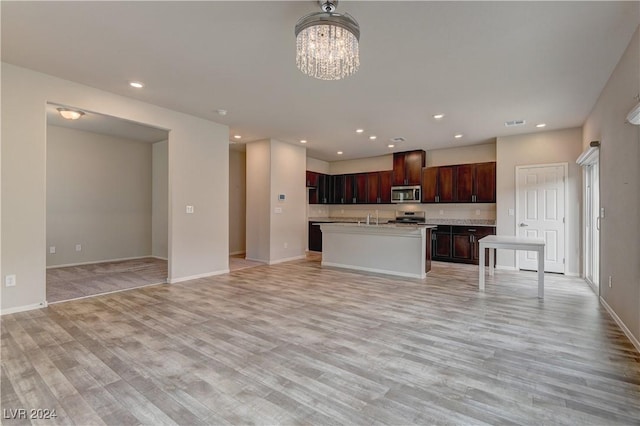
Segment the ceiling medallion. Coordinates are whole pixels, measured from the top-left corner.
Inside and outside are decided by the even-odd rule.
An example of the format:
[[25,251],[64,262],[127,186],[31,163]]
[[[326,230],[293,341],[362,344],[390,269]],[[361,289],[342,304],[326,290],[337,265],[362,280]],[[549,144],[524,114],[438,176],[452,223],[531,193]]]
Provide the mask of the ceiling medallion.
[[338,0],[322,0],[318,2],[321,6],[322,12],[312,13],[301,18],[295,26],[296,44],[296,65],[304,74],[322,80],[338,80],[354,74],[359,69],[359,45],[360,29],[358,23],[348,14],[340,14],[335,12]]

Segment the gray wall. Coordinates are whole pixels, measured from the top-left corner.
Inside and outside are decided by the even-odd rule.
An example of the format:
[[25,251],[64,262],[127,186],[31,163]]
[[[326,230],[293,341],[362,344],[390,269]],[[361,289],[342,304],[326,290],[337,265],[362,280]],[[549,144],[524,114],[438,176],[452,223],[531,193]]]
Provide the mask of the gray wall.
[[[151,144],[62,127],[47,126],[47,246],[56,246],[56,253],[52,254],[47,249],[47,266],[54,266],[147,256],[151,254],[151,179],[152,149]],[[74,249],[77,244],[81,244],[81,252]]]
[[[600,295],[636,339],[636,345],[640,351],[640,283],[640,182],[640,127],[625,122],[626,115],[638,102],[640,91],[640,29],[637,29],[630,43],[606,85],[583,128],[583,147],[587,147],[591,140],[601,141],[600,156],[600,181],[601,207],[605,207],[605,216],[601,221],[601,234]],[[612,287],[608,286],[608,276],[612,277]]]
[[[70,106],[169,130],[168,148],[169,168],[169,281],[174,282],[228,272],[228,198],[229,184],[228,127],[206,120],[8,64],[2,63],[1,121],[2,125],[1,170],[2,199],[0,276],[16,275],[16,287],[0,287],[2,314],[44,306],[46,299],[46,102]],[[195,205],[195,214],[185,214],[185,205]]]
[[168,255],[168,209],[169,205],[168,198],[168,141],[155,142],[152,146],[152,256],[160,258],[167,259]]

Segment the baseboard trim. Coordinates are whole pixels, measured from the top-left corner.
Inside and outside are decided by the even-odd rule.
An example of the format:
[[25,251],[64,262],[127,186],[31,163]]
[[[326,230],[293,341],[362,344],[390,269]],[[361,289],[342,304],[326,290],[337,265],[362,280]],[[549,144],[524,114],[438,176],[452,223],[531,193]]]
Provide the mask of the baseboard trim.
[[405,273],[365,267],[349,265],[342,264],[331,262],[326,262],[322,261],[320,266],[326,266],[339,268],[344,269],[356,270],[361,271],[382,274],[388,275],[399,276],[409,278],[426,279],[426,272],[421,275],[417,274]]
[[246,251],[236,251],[234,252],[230,252],[229,254],[230,256],[235,255],[246,254]]
[[44,302],[28,305],[0,310],[0,316],[23,312],[38,309],[45,308],[49,305],[48,304],[45,300]]
[[201,274],[178,278],[168,279],[168,284],[174,284],[182,282],[194,280],[219,275],[225,274],[231,272],[228,268],[223,270],[210,272]]
[[287,258],[270,261],[268,261],[268,265],[273,265],[290,261],[298,260],[307,258],[306,257],[306,255],[300,255],[298,256]]
[[76,263],[57,265],[47,266],[46,269],[53,269],[65,267],[80,266],[85,265],[106,263],[113,262],[131,260],[136,260],[148,258],[156,258],[164,260],[168,260],[160,258],[151,255],[147,255],[145,256],[141,256],[121,258],[112,259],[104,260],[91,261]]
[[580,277],[580,274],[575,272],[567,272],[566,271],[565,276],[572,277]]
[[624,333],[629,339],[638,352],[640,353],[640,342],[631,332],[624,323],[618,316],[615,312],[602,297],[599,297],[601,303],[617,324],[621,328]]
[[168,258],[164,257],[156,256],[150,256],[148,257],[154,258],[159,260],[168,261]]

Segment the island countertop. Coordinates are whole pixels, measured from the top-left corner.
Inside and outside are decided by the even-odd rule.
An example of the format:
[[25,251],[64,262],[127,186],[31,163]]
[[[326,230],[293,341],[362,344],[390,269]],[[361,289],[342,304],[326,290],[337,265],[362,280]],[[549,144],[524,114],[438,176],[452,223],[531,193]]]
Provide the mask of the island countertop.
[[424,279],[431,266],[431,231],[438,225],[384,223],[379,225],[362,223],[339,223],[323,222],[319,224],[322,232],[323,248],[321,265],[359,270],[415,278]]

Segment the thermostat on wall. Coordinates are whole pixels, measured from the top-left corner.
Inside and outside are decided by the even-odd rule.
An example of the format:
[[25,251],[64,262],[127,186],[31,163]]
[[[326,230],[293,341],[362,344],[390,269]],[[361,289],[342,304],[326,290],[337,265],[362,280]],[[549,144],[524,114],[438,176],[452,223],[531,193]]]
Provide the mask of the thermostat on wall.
[[278,196],[278,200],[280,201],[284,201],[285,199],[285,194],[279,194]]

